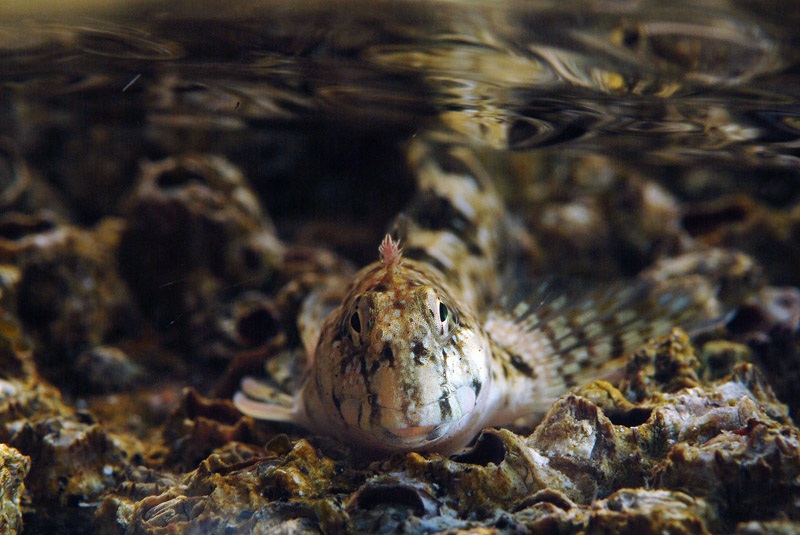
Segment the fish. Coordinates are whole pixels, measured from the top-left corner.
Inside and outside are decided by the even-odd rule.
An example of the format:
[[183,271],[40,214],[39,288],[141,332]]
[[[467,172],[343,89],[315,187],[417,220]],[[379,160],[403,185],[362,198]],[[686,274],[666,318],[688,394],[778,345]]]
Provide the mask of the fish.
[[624,356],[653,336],[667,333],[674,325],[698,325],[720,315],[712,287],[691,276],[668,283],[640,280],[582,292],[565,290],[551,279],[536,285],[520,300],[503,295],[502,266],[511,225],[501,200],[481,162],[466,148],[417,143],[409,149],[409,160],[417,175],[419,193],[405,212],[398,216],[378,249],[378,260],[360,270],[349,282],[339,302],[307,336],[308,369],[300,390],[288,400],[277,401],[273,389],[262,380],[246,376],[232,401],[242,413],[259,419],[292,422],[316,434],[329,435],[358,450],[379,454],[410,452],[452,454],[463,448],[485,427],[503,426],[547,409],[559,396],[576,385],[612,375],[624,366]]

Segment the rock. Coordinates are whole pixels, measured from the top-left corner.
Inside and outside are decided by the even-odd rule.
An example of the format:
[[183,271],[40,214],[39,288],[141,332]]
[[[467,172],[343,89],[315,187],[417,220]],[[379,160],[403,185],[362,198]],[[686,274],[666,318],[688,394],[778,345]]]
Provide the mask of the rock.
[[693,495],[702,497],[717,505],[721,516],[733,523],[751,518],[768,519],[782,514],[794,519],[800,518],[800,487],[796,481],[800,471],[800,434],[795,428],[784,426],[772,428],[751,418],[744,429],[723,432],[707,441],[698,444],[680,443],[672,448],[665,461],[654,473],[653,480],[657,488],[680,489]]
[[21,322],[36,344],[34,354],[42,373],[59,386],[70,389],[80,383],[80,372],[75,367],[78,355],[86,349],[123,335],[133,336],[139,328],[139,316],[127,287],[116,269],[116,248],[121,228],[119,220],[107,219],[90,230],[58,222],[45,213],[30,215],[11,213],[0,216],[0,259],[13,263],[19,271],[19,277],[9,289],[3,303]]
[[117,391],[131,388],[138,381],[144,377],[145,373],[142,367],[131,360],[125,352],[118,348],[111,346],[96,346],[81,353],[75,363],[75,371],[87,388],[92,391],[99,392]]
[[[275,234],[272,224],[240,170],[222,157],[203,154],[189,154],[143,165],[134,189],[124,202],[127,225],[120,244],[121,271],[147,311],[163,307],[164,321],[171,321],[185,313],[187,304],[182,296],[188,286],[182,283],[196,271],[205,271],[215,278],[225,276],[229,247],[241,251],[240,243],[259,233]],[[249,249],[254,257],[260,257],[255,246]],[[246,263],[247,257],[239,257]]]
[[7,443],[31,458],[31,470],[26,481],[28,489],[34,501],[56,502],[63,507],[76,507],[82,503],[89,503],[98,499],[103,492],[114,487],[126,463],[126,452],[98,424],[90,425],[65,419],[53,418],[39,422],[22,424]]
[[767,286],[750,296],[729,320],[726,326],[735,339],[747,345],[753,353],[753,360],[765,374],[781,400],[788,404],[796,419],[800,414],[800,399],[796,392],[796,386],[800,380],[800,290],[793,287],[771,287]]
[[0,444],[0,532],[14,534],[21,532],[22,524],[21,495],[25,488],[23,482],[30,468],[30,458],[23,455],[15,449],[4,444]]

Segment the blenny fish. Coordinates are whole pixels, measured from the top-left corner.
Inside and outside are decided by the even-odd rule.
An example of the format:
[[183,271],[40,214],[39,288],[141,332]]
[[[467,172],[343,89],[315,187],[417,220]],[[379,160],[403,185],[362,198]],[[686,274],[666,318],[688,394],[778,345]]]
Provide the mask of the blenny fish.
[[276,402],[271,387],[256,378],[245,377],[233,401],[243,413],[262,419],[293,422],[315,433],[329,435],[358,449],[376,452],[413,451],[449,454],[461,449],[485,427],[506,425],[544,409],[572,386],[606,376],[624,365],[623,356],[651,337],[664,333],[675,325],[689,325],[716,315],[711,289],[695,283],[664,285],[643,281],[592,291],[580,296],[554,291],[552,284],[542,283],[524,299],[514,301],[503,297],[501,271],[511,226],[499,196],[482,166],[470,149],[417,142],[409,148],[409,161],[419,180],[417,196],[380,245],[378,261],[361,269],[350,282],[340,303],[317,326],[304,323],[309,361],[302,389],[285,405]]

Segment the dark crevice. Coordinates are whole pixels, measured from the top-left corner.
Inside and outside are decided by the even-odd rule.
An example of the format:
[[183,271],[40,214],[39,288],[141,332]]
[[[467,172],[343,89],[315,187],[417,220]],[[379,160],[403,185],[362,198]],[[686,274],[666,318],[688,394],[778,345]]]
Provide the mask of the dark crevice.
[[693,236],[708,234],[715,231],[720,227],[741,222],[745,220],[751,211],[747,207],[741,204],[731,204],[714,209],[702,210],[685,214],[681,222],[683,228]]
[[492,432],[483,432],[479,437],[472,448],[461,454],[455,455],[450,458],[456,462],[483,466],[487,466],[491,463],[498,465],[504,461],[506,452],[504,444],[501,438]]
[[760,307],[752,305],[744,305],[737,310],[726,325],[727,329],[733,334],[742,334],[755,331],[762,327],[766,322],[766,318],[764,313]]
[[246,268],[251,271],[256,271],[262,267],[262,263],[261,258],[257,252],[250,247],[244,247],[241,252],[242,258],[243,263]]
[[158,178],[158,186],[163,189],[178,188],[183,186],[191,182],[195,182],[203,185],[206,181],[202,175],[184,168],[178,168],[163,172]]
[[276,335],[279,331],[279,323],[275,317],[266,309],[260,307],[250,311],[239,318],[237,322],[237,333],[246,344],[253,345],[258,345],[264,343]]
[[611,422],[613,424],[631,428],[632,427],[637,427],[647,422],[652,412],[652,408],[637,407],[626,410],[610,410],[604,409],[604,412]]
[[4,238],[13,241],[32,235],[47,232],[55,228],[55,222],[44,219],[38,219],[26,222],[8,221],[0,223],[0,238]]
[[390,506],[401,507],[411,509],[416,516],[424,516],[426,508],[422,498],[417,490],[413,488],[398,484],[396,485],[375,485],[362,488],[357,497],[357,504],[361,509],[368,510],[383,506]]

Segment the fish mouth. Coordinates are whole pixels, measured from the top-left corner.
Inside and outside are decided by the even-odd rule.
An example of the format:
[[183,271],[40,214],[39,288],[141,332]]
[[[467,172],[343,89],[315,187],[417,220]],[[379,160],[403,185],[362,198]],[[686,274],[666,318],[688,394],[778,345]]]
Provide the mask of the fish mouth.
[[[476,396],[472,387],[464,386],[449,395],[410,411],[381,405],[369,405],[364,399],[348,399],[341,404],[342,415],[348,424],[370,434],[386,447],[405,449],[420,448],[440,439],[457,423],[474,411],[476,404]],[[457,412],[447,417],[438,410],[442,405],[459,408]],[[373,410],[379,411],[380,423],[373,420],[369,426],[361,425],[372,419],[362,417],[367,414],[372,415]]]
[[373,431],[373,435],[380,439],[385,444],[397,447],[411,448],[424,446],[439,439],[446,434],[454,422],[452,421],[443,424],[426,426],[412,426],[389,429],[377,429]]

